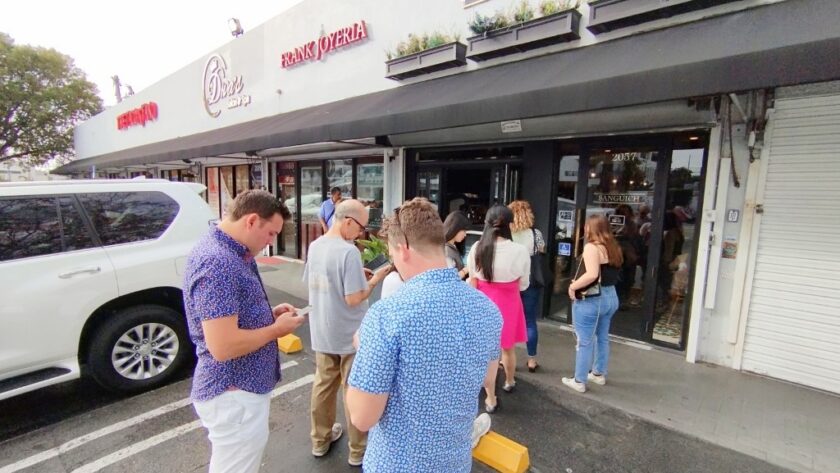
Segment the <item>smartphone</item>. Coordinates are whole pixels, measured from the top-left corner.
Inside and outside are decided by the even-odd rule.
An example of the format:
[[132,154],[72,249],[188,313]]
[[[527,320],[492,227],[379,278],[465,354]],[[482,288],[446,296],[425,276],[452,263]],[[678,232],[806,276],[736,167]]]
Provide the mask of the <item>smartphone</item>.
[[378,271],[381,268],[389,264],[390,263],[388,259],[385,255],[379,254],[372,260],[363,266],[366,269],[368,269],[374,272]]

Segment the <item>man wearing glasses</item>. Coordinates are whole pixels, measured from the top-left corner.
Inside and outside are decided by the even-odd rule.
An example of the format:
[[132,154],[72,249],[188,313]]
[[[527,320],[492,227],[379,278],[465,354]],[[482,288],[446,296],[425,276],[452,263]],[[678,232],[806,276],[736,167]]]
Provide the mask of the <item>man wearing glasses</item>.
[[[303,277],[309,287],[309,300],[312,307],[309,317],[312,350],[316,353],[316,370],[311,399],[311,426],[312,454],[316,457],[322,457],[328,453],[332,444],[342,436],[343,429],[341,424],[335,422],[338,389],[346,385],[355,354],[353,335],[359,327],[367,309],[367,300],[375,286],[387,275],[391,268],[386,266],[372,275],[364,271],[360,252],[352,242],[364,234],[368,216],[365,207],[357,200],[346,200],[336,205],[333,224],[325,234],[310,245]],[[360,466],[366,449],[367,435],[352,426],[347,416],[350,455],[347,462],[353,466]]]

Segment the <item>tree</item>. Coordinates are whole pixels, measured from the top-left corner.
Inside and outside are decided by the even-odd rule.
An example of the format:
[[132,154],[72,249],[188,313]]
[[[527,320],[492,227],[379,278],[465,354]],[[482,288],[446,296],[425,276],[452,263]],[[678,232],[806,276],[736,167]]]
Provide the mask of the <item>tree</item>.
[[73,59],[52,49],[15,44],[10,36],[0,32],[0,163],[15,158],[25,167],[43,164],[52,159],[62,162],[68,162],[73,156],[73,130],[76,124],[89,118],[102,110],[102,103],[95,85],[87,80],[85,73],[75,66]]

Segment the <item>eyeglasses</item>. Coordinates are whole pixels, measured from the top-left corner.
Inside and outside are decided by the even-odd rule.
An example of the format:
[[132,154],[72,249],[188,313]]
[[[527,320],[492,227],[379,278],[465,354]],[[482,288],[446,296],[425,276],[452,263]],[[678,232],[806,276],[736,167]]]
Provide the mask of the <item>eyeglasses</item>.
[[400,227],[400,230],[403,236],[405,244],[405,249],[408,250],[409,248],[409,243],[407,237],[407,236],[401,226],[400,220],[399,219],[399,215],[400,209],[399,207],[395,209],[394,214],[394,222],[396,226]]
[[344,217],[351,220],[359,226],[361,231],[365,231],[366,229],[367,228],[358,221],[358,220],[351,216],[346,216]]

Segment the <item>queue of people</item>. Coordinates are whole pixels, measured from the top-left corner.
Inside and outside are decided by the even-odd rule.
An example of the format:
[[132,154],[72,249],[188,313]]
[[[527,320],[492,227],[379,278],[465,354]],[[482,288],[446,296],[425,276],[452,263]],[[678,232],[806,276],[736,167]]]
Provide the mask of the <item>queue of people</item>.
[[[497,205],[487,211],[482,238],[464,256],[463,243],[470,221],[458,211],[441,220],[436,208],[422,197],[403,203],[382,225],[381,235],[386,239],[392,264],[373,272],[364,268],[354,240],[364,234],[368,216],[363,205],[354,199],[341,200],[340,196],[324,209],[326,233],[310,245],[304,276],[309,289],[311,347],[315,354],[316,369],[310,402],[312,456],[324,457],[346,429],[335,417],[340,394],[344,406],[349,449],[348,464],[370,471],[429,471],[468,472],[471,468],[471,450],[490,427],[489,415],[501,407],[495,389],[500,363],[504,371],[503,391],[512,392],[516,389],[516,344],[527,343],[529,372],[538,370],[536,312],[542,283],[540,256],[546,250],[543,236],[534,226],[533,212],[527,202],[517,200],[508,207]],[[199,355],[191,398],[212,445],[209,472],[257,471],[268,437],[269,393],[281,378],[275,339],[293,331],[307,319],[289,304],[270,307],[253,258],[279,233],[290,212],[268,192],[253,189],[235,197],[225,218],[191,251],[185,275],[184,296],[190,331]],[[570,288],[578,343],[575,376],[565,384],[582,393],[588,381],[604,384],[607,374],[609,321],[618,306],[614,286],[621,262],[621,252],[604,218],[592,217],[586,223],[587,246],[584,250],[584,270]],[[600,296],[581,299],[576,292],[598,280]],[[388,286],[381,299],[368,308],[368,298],[383,280]],[[481,388],[486,391],[484,415],[475,416]]]

